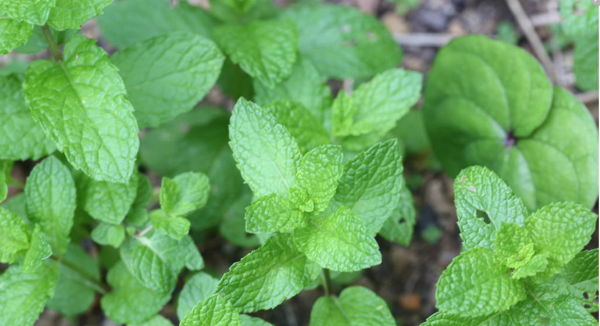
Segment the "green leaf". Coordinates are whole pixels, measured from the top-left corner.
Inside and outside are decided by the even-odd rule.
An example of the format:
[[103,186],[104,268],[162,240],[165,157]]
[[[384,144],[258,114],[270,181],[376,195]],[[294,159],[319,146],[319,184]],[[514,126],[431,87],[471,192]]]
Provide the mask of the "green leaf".
[[236,310],[247,313],[276,307],[283,301],[296,295],[317,276],[320,271],[319,266],[309,260],[295,247],[289,234],[277,234],[268,239],[264,245],[244,257],[238,262],[232,265],[228,273],[224,274],[217,288],[218,296],[222,296],[230,302]]
[[299,36],[298,47],[301,54],[312,62],[323,77],[340,79],[351,78],[367,78],[379,73],[397,66],[401,59],[401,51],[388,30],[374,17],[347,6],[323,5],[316,6],[297,6],[283,12],[281,18],[293,20],[297,26],[303,27],[298,32]]
[[0,277],[0,325],[23,326],[31,326],[39,317],[48,299],[53,295],[58,274],[55,264],[48,265],[44,264],[44,268],[40,268],[33,273],[21,273],[19,265],[11,265]]
[[[392,69],[379,74],[369,82],[360,85],[351,95],[352,101],[343,105],[334,105],[332,115],[332,129],[336,137],[342,137],[342,145],[351,150],[361,150],[373,144],[395,127],[397,121],[407,113],[420,97],[422,81],[422,77],[420,73],[399,69]],[[335,119],[340,116],[344,117],[341,119]],[[342,113],[335,112],[341,109]]]
[[337,271],[349,272],[361,270],[381,263],[381,254],[377,243],[365,224],[349,210],[341,206],[335,212],[328,214],[324,213],[317,217],[311,218],[307,227],[293,231],[294,242],[300,251],[304,253],[309,259],[318,263],[321,267]]
[[126,221],[136,226],[141,227],[145,225],[149,218],[148,215],[148,208],[152,200],[153,194],[152,184],[151,183],[147,176],[140,172],[138,172],[138,184],[135,198],[126,217]]
[[7,18],[3,18],[0,22],[0,54],[8,54],[13,50],[21,45],[25,44],[29,38],[32,34],[34,26],[30,24],[25,22],[21,22],[13,19]]
[[585,308],[590,312],[598,312],[598,284],[599,266],[598,249],[591,250],[585,251],[579,253],[568,263],[564,266],[561,275],[565,278],[569,285],[569,289],[580,304],[584,306],[589,305]]
[[52,255],[52,251],[47,241],[44,233],[43,233],[39,224],[36,224],[31,236],[31,241],[30,246],[25,256],[23,261],[21,270],[26,273],[30,273],[34,272],[43,264],[45,259],[46,259]]
[[280,231],[283,232],[306,226],[307,222],[303,212],[288,198],[277,194],[273,194],[259,198],[254,201],[246,210],[245,218],[246,222],[246,231],[253,233],[262,233],[266,234]]
[[391,215],[385,222],[379,233],[383,237],[387,240],[407,247],[410,244],[414,230],[414,227],[416,223],[416,210],[413,202],[413,198],[408,187],[407,188],[404,181],[403,184],[400,195],[400,199],[397,206]]
[[0,243],[0,262],[10,264],[25,254],[30,246],[30,232],[29,228],[22,218],[14,214],[6,208],[0,207],[0,232],[3,236],[3,240]]
[[224,25],[214,28],[213,35],[216,41],[233,62],[240,65],[242,69],[268,87],[272,87],[291,75],[293,66],[296,60],[297,42],[298,38],[295,25],[290,21],[278,21],[262,20],[252,22],[246,25]]
[[555,326],[571,325],[592,326],[596,326],[599,322],[583,308],[579,306],[572,300],[566,300],[563,298],[556,300],[539,300],[529,296],[528,299],[520,303],[510,310],[510,324],[517,326],[542,325]]
[[289,189],[295,185],[294,181],[301,157],[300,151],[296,142],[285,127],[278,123],[271,113],[257,105],[242,98],[235,105],[230,124],[230,145],[233,151],[233,155],[244,179],[258,198],[273,193],[283,195],[288,193]]
[[506,263],[507,259],[515,255],[520,256],[523,255],[518,253],[526,247],[530,247],[529,249],[525,249],[530,259],[535,252],[533,244],[533,240],[527,228],[516,223],[501,223],[499,228],[494,235],[493,247],[497,258]]
[[333,200],[338,206],[343,205],[352,211],[356,217],[363,221],[370,231],[374,234],[378,232],[397,205],[402,187],[402,174],[403,168],[400,155],[397,149],[397,140],[393,139],[382,143],[377,143],[348,161],[344,168],[344,173],[339,182],[338,188]]
[[252,194],[248,188],[234,203],[228,206],[228,210],[225,213],[222,221],[219,227],[220,234],[228,241],[236,245],[243,247],[256,247],[260,245],[260,242],[256,235],[246,233],[245,225],[247,220],[244,217],[246,208],[250,205]]
[[509,315],[511,310],[506,311],[508,312],[498,313],[490,316],[472,317],[463,316],[445,313],[446,312],[437,312],[428,318],[426,322],[420,325],[423,326],[496,326],[513,325]]
[[240,326],[240,319],[238,314],[229,301],[227,301],[218,294],[214,294],[207,299],[199,303],[193,308],[191,312],[187,314],[180,324],[180,326]]
[[160,315],[157,315],[142,323],[130,324],[127,326],[173,326],[173,324],[171,321]]
[[314,209],[310,211],[314,213],[319,213],[327,208],[331,199],[336,192],[338,181],[342,175],[343,169],[343,157],[341,145],[323,145],[310,150],[302,159],[296,177],[297,186],[303,189],[307,194],[307,199],[313,203]]
[[55,4],[56,0],[0,0],[0,12],[16,21],[25,22],[36,25],[43,25],[48,19],[50,11]]
[[164,304],[168,302],[170,298],[170,294],[160,295],[144,286],[132,275],[128,271],[123,263],[119,262],[108,271],[107,280],[113,291],[103,296],[101,300],[101,305],[102,309],[110,319],[117,323],[123,324],[128,323],[140,323],[145,321],[160,311]]
[[[36,160],[54,151],[55,147],[51,140],[47,138],[43,131],[34,121],[28,106],[23,95],[22,82],[15,74],[5,76],[0,76],[0,159],[17,160],[22,160],[31,159]],[[5,20],[0,20],[1,24]]]
[[112,0],[55,0],[56,4],[52,9],[47,23],[52,27],[57,30],[76,29],[80,29],[82,24],[93,18],[102,14],[103,13],[102,9],[114,1]]
[[343,290],[339,298],[335,297],[320,297],[315,303],[311,312],[310,319],[310,326],[340,326],[344,325],[353,326],[395,326],[396,322],[389,310],[387,303],[373,292],[364,287],[358,286],[352,286]]
[[[528,261],[525,265],[515,268],[511,276],[514,279],[519,279],[532,276],[545,271],[547,267],[548,263],[547,254],[543,253],[534,256],[530,259]],[[514,266],[518,264],[510,264],[509,262],[508,267]]]
[[[96,292],[104,289],[98,289],[98,285],[94,284],[90,280],[100,281],[100,272],[97,260],[93,258],[87,253],[78,244],[70,244],[63,258],[65,261],[70,263],[69,266],[60,262],[58,269],[59,275],[55,292],[53,297],[47,303],[49,309],[57,311],[66,316],[73,316],[84,312],[91,307],[95,300]],[[71,265],[75,266],[78,270],[74,270]],[[86,274],[82,276],[82,272]]]
[[[265,105],[279,101],[288,100],[300,103],[312,114],[308,116],[303,115],[297,117],[309,120],[316,119],[317,123],[309,127],[313,128],[322,127],[325,111],[330,105],[332,101],[331,91],[314,66],[310,61],[299,55],[289,77],[272,88],[265,85],[258,80],[254,78],[255,101],[261,105]],[[288,115],[282,115],[284,118]]]
[[239,316],[241,321],[241,326],[273,326],[272,324],[265,321],[259,318],[246,315],[241,315]]
[[522,281],[511,279],[511,270],[496,259],[492,251],[486,248],[475,248],[462,253],[456,257],[443,273],[438,282],[436,292],[437,307],[442,311],[463,316],[478,317],[506,310],[526,297],[525,291]]
[[76,206],[76,190],[74,182],[69,169],[65,166],[55,157],[51,156],[35,166],[26,181],[25,189],[27,213],[28,218],[40,225],[42,230],[45,234],[54,254],[58,256],[62,255],[65,251],[70,240],[69,235],[73,224],[74,214]]
[[330,143],[330,135],[320,121],[312,115],[310,111],[301,104],[297,102],[285,101],[279,101],[265,106],[264,109],[269,111],[275,118],[278,123],[284,126],[297,142],[301,151],[305,153],[314,148],[321,145],[325,145]]
[[[25,44],[15,49],[15,52],[26,54],[36,54],[40,52],[49,48],[48,41],[43,30],[41,26],[34,26],[33,31],[31,35]],[[56,44],[60,46],[64,44],[69,38],[78,33],[79,33],[79,29],[73,29],[62,31],[58,31],[49,26],[50,32]]]
[[155,127],[183,113],[191,110],[208,92],[217,80],[224,60],[224,56],[213,42],[201,36],[187,32],[176,32],[158,36],[134,44],[121,51],[116,52],[111,58],[112,63],[117,67],[127,90],[127,97],[135,109],[134,113],[140,127]]
[[113,247],[118,248],[123,242],[125,238],[125,229],[122,225],[108,224],[110,223],[101,222],[91,231],[91,238],[97,243],[103,245],[109,245]]
[[174,239],[178,240],[182,238],[188,234],[190,229],[190,221],[185,218],[179,217],[170,217],[165,214],[163,210],[156,210],[150,214],[150,220],[153,227],[169,236]]
[[95,219],[110,224],[120,224],[128,213],[135,199],[138,185],[138,174],[134,173],[128,183],[117,183],[105,181],[98,181],[90,178],[86,178],[84,187],[83,202],[83,209]]
[[[160,35],[179,31],[190,32],[210,38],[210,30],[217,24],[217,20],[202,8],[190,5],[186,0],[172,7],[169,0],[128,0],[126,1],[117,1],[105,9],[105,14],[98,18],[98,23],[103,37],[110,43],[119,49],[125,48],[135,43]],[[127,33],[123,33],[123,27],[127,28]]]
[[169,216],[184,216],[195,210],[202,208],[207,202],[210,191],[210,186],[208,177],[204,173],[188,172],[177,175],[174,179],[163,177],[160,195],[160,201],[161,207]]
[[458,224],[465,249],[480,247],[492,248],[497,230],[501,228],[502,223],[514,223],[522,225],[528,212],[520,198],[516,196],[508,186],[492,171],[484,167],[476,166],[462,170],[454,180],[455,203],[458,219]]
[[573,201],[591,207],[598,196],[598,156],[598,142],[597,129],[587,109],[568,92],[559,88],[553,89],[540,64],[525,51],[517,47],[477,35],[472,35],[455,39],[441,50],[429,75],[426,87],[424,112],[425,122],[435,154],[450,175],[456,175],[460,169],[474,165],[484,165],[498,173],[531,210],[556,201]]
[[64,61],[58,62],[39,60],[32,62],[27,70],[24,85],[25,97],[31,108],[32,115],[76,169],[80,169],[93,179],[112,182],[126,183],[133,173],[139,142],[137,134],[139,130],[134,116],[131,104],[124,98],[126,90],[116,68],[110,62],[105,51],[95,45],[94,40],[88,39],[78,34],[72,37],[64,46]]
[[205,300],[216,291],[218,282],[218,280],[208,274],[201,272],[195,274],[188,280],[186,282],[177,300],[177,317],[181,320],[192,310],[197,303]]
[[584,247],[589,242],[594,231],[598,216],[580,205],[573,203],[554,203],[540,209],[526,219],[525,224],[530,233],[536,248],[536,252],[548,253],[548,269],[545,275],[550,276],[560,271],[561,267],[575,257]]

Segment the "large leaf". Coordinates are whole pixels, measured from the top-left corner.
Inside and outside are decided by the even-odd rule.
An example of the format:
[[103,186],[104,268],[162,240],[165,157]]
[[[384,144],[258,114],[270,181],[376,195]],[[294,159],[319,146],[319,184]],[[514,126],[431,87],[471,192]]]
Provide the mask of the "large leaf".
[[115,0],[55,0],[56,4],[52,9],[47,23],[52,27],[57,30],[76,29],[80,29],[82,24],[95,17],[102,14],[102,9],[114,1]]
[[22,22],[9,18],[5,18],[0,21],[0,54],[5,54],[9,53],[14,49],[21,45],[25,44],[31,35],[33,30],[34,26],[26,22]]
[[240,326],[240,320],[239,315],[232,306],[231,303],[218,294],[214,294],[205,300],[197,304],[183,319],[180,324],[180,326]]
[[12,19],[19,21],[37,25],[44,25],[48,19],[52,7],[54,7],[56,0],[0,0],[0,12]]
[[208,274],[201,272],[199,272],[187,280],[177,300],[177,317],[181,320],[192,310],[197,303],[203,301],[215,292],[217,288],[218,280]]

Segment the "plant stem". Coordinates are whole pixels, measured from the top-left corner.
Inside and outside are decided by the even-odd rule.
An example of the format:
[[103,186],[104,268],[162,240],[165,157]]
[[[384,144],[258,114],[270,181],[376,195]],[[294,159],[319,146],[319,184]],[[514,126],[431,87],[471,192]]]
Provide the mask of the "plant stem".
[[150,225],[148,226],[143,230],[139,232],[136,236],[137,237],[141,237],[143,236],[150,231],[153,227],[153,225]]
[[323,285],[326,297],[327,296],[334,295],[333,290],[333,288],[331,280],[330,271],[327,269],[323,269],[322,275],[323,281]]
[[89,286],[102,294],[106,294],[106,292],[110,289],[85,270],[75,264],[68,261],[63,258],[55,257],[57,256],[52,255],[51,258],[52,259],[72,270],[78,273],[85,278]]
[[49,47],[55,61],[62,61],[63,59],[62,54],[58,46],[55,41],[51,32],[47,24],[41,26],[42,30],[47,41],[49,45]]

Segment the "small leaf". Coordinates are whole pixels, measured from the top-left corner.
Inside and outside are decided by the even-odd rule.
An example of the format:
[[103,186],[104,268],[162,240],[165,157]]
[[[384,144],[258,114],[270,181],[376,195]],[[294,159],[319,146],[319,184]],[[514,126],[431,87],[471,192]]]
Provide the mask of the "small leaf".
[[178,240],[182,238],[188,234],[190,229],[190,221],[184,218],[180,217],[169,217],[161,210],[156,210],[150,214],[150,220],[154,228],[164,233],[174,239]]
[[306,226],[306,219],[303,212],[297,208],[292,201],[285,197],[276,194],[272,194],[260,198],[254,201],[246,210],[245,218],[246,220],[246,231],[253,233],[273,233],[279,231],[283,232]]
[[201,173],[188,172],[178,175],[172,179],[164,177],[160,195],[160,201],[161,207],[169,216],[184,216],[195,210],[202,208],[207,202],[210,191],[209,179],[205,174]]
[[296,177],[296,181],[297,185],[305,190],[308,196],[308,200],[311,200],[314,204],[314,210],[310,210],[315,214],[319,213],[327,208],[331,199],[336,192],[338,181],[342,175],[343,169],[343,158],[341,146],[335,145],[325,145],[314,148],[310,151],[302,158]]
[[208,274],[201,272],[195,274],[188,280],[186,282],[177,300],[177,317],[181,320],[192,310],[197,303],[205,300],[216,291],[218,282],[218,280]]
[[109,245],[118,248],[123,242],[125,238],[125,229],[122,225],[108,224],[110,223],[101,222],[91,231],[91,236],[94,241],[102,245]]
[[3,240],[0,243],[0,262],[9,264],[14,262],[19,258],[25,255],[30,245],[29,235],[30,233],[29,227],[25,223],[22,218],[14,214],[6,208],[0,207],[0,232],[3,236]]
[[31,243],[29,248],[24,258],[21,269],[25,273],[30,273],[34,272],[43,264],[45,259],[46,259],[52,255],[52,251],[49,244],[46,240],[45,234],[43,233],[39,224],[36,224],[31,236]]
[[3,18],[5,19],[0,20],[0,54],[8,54],[13,50],[21,45],[25,44],[32,34],[34,26],[31,24],[8,18]]
[[180,324],[180,326],[240,326],[240,319],[238,314],[229,301],[227,301],[218,294],[214,294],[203,301],[198,303],[183,319]]
[[85,178],[85,182],[83,198],[83,209],[95,219],[110,224],[119,224],[124,220],[126,215],[129,211],[135,199],[138,185],[138,175],[136,172],[127,183],[117,183],[105,181],[98,181],[93,179]]

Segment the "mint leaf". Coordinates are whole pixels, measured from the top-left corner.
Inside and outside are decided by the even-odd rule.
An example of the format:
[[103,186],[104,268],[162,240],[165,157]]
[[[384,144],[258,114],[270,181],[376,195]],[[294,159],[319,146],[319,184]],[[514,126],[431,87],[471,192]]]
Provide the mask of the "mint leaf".
[[64,62],[55,62],[44,60],[38,60],[31,63],[27,70],[24,85],[25,97],[30,106],[34,120],[41,124],[43,130],[55,143],[74,167],[82,170],[93,179],[105,181],[126,183],[133,172],[139,141],[137,135],[139,130],[133,114],[133,109],[130,103],[124,99],[125,87],[114,66],[110,63],[106,53],[91,40],[78,34],[72,37],[64,46]]
[[102,14],[102,9],[114,1],[112,0],[56,0],[56,5],[53,7],[48,20],[48,24],[52,27],[57,30],[76,29],[80,29],[82,24],[93,18]]
[[511,257],[517,254],[526,247],[531,247],[525,251],[531,251],[530,259],[535,252],[533,244],[533,240],[527,228],[516,223],[501,223],[499,230],[495,231],[493,246],[496,256],[505,262]]
[[191,110],[208,92],[215,83],[220,72],[224,60],[224,56],[213,42],[201,36],[185,32],[176,32],[154,37],[134,44],[114,54],[111,58],[111,62],[117,67],[127,90],[127,97],[135,109],[134,113],[140,127],[155,127],[173,118],[178,115]]
[[35,166],[26,181],[25,187],[27,214],[28,218],[41,226],[42,231],[46,234],[47,240],[51,247],[54,254],[60,256],[65,252],[70,241],[69,236],[73,224],[74,214],[76,206],[76,190],[74,182],[69,169],[65,166],[55,157],[51,156]]
[[127,183],[117,183],[105,181],[99,181],[84,177],[84,182],[83,209],[95,219],[110,224],[119,224],[123,221],[135,199],[138,185],[138,174],[136,173],[131,177]]
[[248,184],[256,196],[261,197],[273,193],[284,195],[294,186],[294,182],[301,156],[297,143],[285,127],[278,123],[268,111],[253,103],[241,98],[235,105],[230,124],[230,144],[233,154],[243,178]]
[[[310,61],[302,56],[298,56],[293,68],[291,75],[286,79],[271,88],[265,85],[258,80],[254,78],[255,101],[261,105],[266,105],[274,102],[286,100],[300,103],[312,114],[298,116],[298,118],[303,118],[309,120],[316,119],[317,123],[311,126],[312,128],[321,127],[324,119],[325,110],[329,107],[332,101],[331,91],[314,66]],[[283,118],[288,116],[282,114]]]
[[[101,290],[94,284],[90,280],[90,278],[100,282],[100,274],[98,262],[87,253],[78,245],[74,244],[70,244],[63,258],[64,260],[77,267],[77,271],[63,263],[59,263],[58,269],[59,276],[56,282],[57,286],[54,295],[47,303],[49,309],[57,311],[67,316],[73,316],[85,312],[94,303],[96,291]],[[86,274],[82,276],[82,271]]]
[[287,231],[306,226],[306,220],[302,211],[288,198],[277,194],[273,194],[259,198],[254,201],[246,210],[245,218],[246,220],[246,231],[253,233],[262,233],[266,234],[281,231]]
[[177,300],[177,317],[181,320],[192,310],[197,303],[205,300],[216,291],[218,282],[218,280],[208,274],[201,272],[195,274],[187,280]]
[[328,206],[331,199],[336,192],[338,181],[342,175],[343,169],[343,158],[341,145],[323,145],[310,150],[302,159],[296,177],[297,186],[304,190],[307,196],[307,201],[301,204],[309,203],[312,208],[308,211],[316,214],[325,210]]
[[311,312],[310,326],[344,325],[353,326],[395,326],[396,322],[389,310],[387,303],[373,292],[364,287],[358,286],[352,286],[343,290],[339,298],[333,297],[321,297],[315,303]]
[[[9,75],[7,76],[0,76],[0,159],[16,160],[37,159],[54,151],[55,147],[51,140],[47,137],[39,126],[34,122],[29,108],[23,95],[22,82],[16,75]],[[1,24],[5,20],[0,20]]]
[[160,294],[166,294],[171,292],[175,286],[176,276],[170,268],[150,247],[141,245],[143,246],[137,246],[131,253],[131,260],[129,264],[131,269],[132,274],[136,276],[140,282],[150,289]]
[[598,282],[599,266],[598,249],[591,250],[585,251],[579,253],[568,263],[564,266],[561,275],[565,278],[569,285],[569,289],[573,295],[581,305],[589,305],[585,308],[590,312],[598,312]]
[[532,297],[528,297],[528,299],[520,303],[510,310],[510,319],[512,324],[521,326],[530,325],[545,325],[554,326],[571,325],[594,326],[599,322],[583,308],[579,306],[573,301],[562,298],[557,300],[545,300],[536,299]]
[[413,198],[410,191],[406,186],[404,181],[403,184],[400,195],[400,199],[397,206],[389,217],[385,222],[379,233],[383,237],[387,240],[407,247],[410,244],[414,230],[414,227],[416,223],[416,210],[413,202]]
[[174,239],[178,240],[182,238],[189,233],[190,227],[190,221],[185,218],[179,217],[170,217],[165,214],[163,210],[156,210],[150,214],[150,220],[154,228],[164,233]]
[[112,287],[113,291],[103,296],[101,300],[101,305],[102,309],[111,320],[121,324],[130,323],[140,323],[145,321],[157,313],[170,299],[170,294],[160,295],[144,286],[132,275],[128,271],[123,263],[119,262],[110,269],[107,276],[107,282]]
[[31,235],[31,241],[30,246],[25,256],[23,261],[21,271],[27,273],[35,272],[43,263],[45,259],[46,259],[52,255],[52,251],[46,239],[45,235],[42,231],[40,226],[36,224],[33,231]]
[[493,252],[486,248],[475,248],[462,253],[456,257],[443,273],[438,282],[436,292],[437,307],[442,311],[463,316],[478,317],[506,310],[526,297],[524,286],[521,281],[511,279],[511,273],[509,268],[504,266],[494,256]]
[[14,214],[6,208],[0,207],[0,232],[3,236],[3,241],[0,242],[0,262],[9,264],[12,263],[22,256],[25,255],[30,245],[29,235],[30,233],[29,227],[25,223],[22,218]]
[[214,294],[205,300],[199,303],[193,308],[191,312],[186,315],[181,322],[179,326],[240,326],[240,318],[229,301],[227,301],[218,294]]
[[274,21],[263,20],[252,22],[246,25],[224,25],[216,27],[213,32],[215,40],[234,63],[239,64],[244,71],[264,84],[269,87],[273,87],[291,74],[293,65],[296,60],[297,42],[298,38],[295,25],[290,21]]
[[[169,0],[129,0],[125,1],[116,1],[105,9],[105,14],[98,17],[98,23],[103,37],[110,43],[119,49],[125,48],[135,43],[160,35],[178,31],[191,32],[206,37],[210,37],[210,31],[217,23],[216,19],[202,8],[190,5],[187,1],[180,2],[175,6],[171,6]],[[127,27],[127,33],[123,33],[123,27]]]
[[207,202],[210,191],[209,179],[205,174],[201,173],[188,172],[178,175],[172,179],[163,177],[160,195],[160,201],[161,207],[169,216],[184,216],[195,210],[202,208]]
[[8,18],[3,18],[0,22],[0,54],[8,54],[13,50],[21,45],[25,44],[29,38],[32,34],[33,28],[34,26],[28,23]]
[[340,206],[335,212],[328,214],[323,213],[319,216],[311,218],[306,228],[294,230],[293,234],[294,242],[300,251],[304,253],[309,259],[318,263],[321,267],[337,271],[349,272],[361,270],[381,263],[381,255],[377,243],[364,223],[349,210]]
[[43,267],[32,273],[22,273],[20,269],[19,265],[13,265],[0,275],[0,324],[5,325],[15,325],[19,326],[24,325],[33,325],[41,313],[47,300],[53,295],[58,274],[55,264],[47,265],[43,263]]
[[510,316],[508,316],[508,312],[497,314],[491,316],[471,317],[450,314],[443,312],[437,312],[429,317],[425,323],[421,324],[421,326],[488,326],[515,325],[519,324],[511,324]]
[[152,185],[148,177],[140,172],[137,173],[138,184],[136,192],[136,196],[127,214],[126,218],[127,222],[139,227],[143,227],[148,220],[148,208],[152,200],[153,192]]
[[387,29],[373,16],[362,13],[357,9],[345,6],[327,5],[311,6],[297,6],[283,12],[280,18],[291,19],[298,26],[302,27],[299,31],[298,48],[301,54],[312,62],[323,77],[339,79],[350,78],[367,78],[398,65],[401,59],[401,53],[398,46]]
[[108,224],[110,223],[101,222],[91,231],[91,238],[97,243],[103,245],[109,245],[117,248],[121,245],[125,238],[125,229],[122,225]]
[[243,247],[256,247],[260,245],[260,242],[256,235],[253,235],[246,233],[246,225],[245,212],[251,201],[252,195],[251,191],[248,188],[234,203],[230,205],[224,215],[220,225],[219,226],[219,233],[228,241],[236,245]]
[[268,239],[264,245],[247,255],[238,262],[232,265],[228,273],[224,274],[217,288],[218,297],[222,296],[230,302],[234,308],[241,312],[251,312],[274,308],[282,302],[296,295],[318,275],[320,268],[314,263],[309,260],[299,251],[291,240],[291,236],[287,234],[277,234]]
[[171,321],[160,315],[157,315],[142,323],[137,323],[134,325],[130,324],[130,326],[173,326],[173,324]]
[[16,21],[25,22],[36,25],[44,25],[48,18],[51,10],[54,5],[56,0],[2,0],[0,3],[0,12]]
[[338,206],[342,205],[350,209],[356,217],[363,221],[370,231],[374,234],[380,230],[386,220],[397,206],[402,185],[402,179],[401,174],[403,170],[401,159],[397,149],[397,140],[393,139],[382,143],[377,143],[347,162],[344,168],[344,173],[339,182],[338,188],[333,200]]
[[241,321],[241,326],[273,326],[273,325],[259,318],[246,315],[241,315],[239,316]]
[[514,223],[522,225],[528,212],[520,198],[516,196],[508,186],[492,171],[484,167],[474,166],[463,170],[459,173],[454,182],[455,202],[458,219],[458,223],[465,248],[485,247],[489,248],[493,247],[495,233],[500,229],[503,223]]

